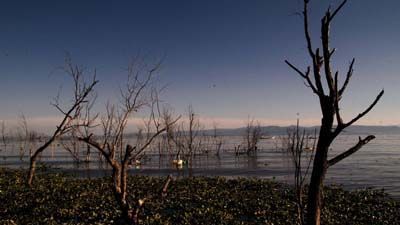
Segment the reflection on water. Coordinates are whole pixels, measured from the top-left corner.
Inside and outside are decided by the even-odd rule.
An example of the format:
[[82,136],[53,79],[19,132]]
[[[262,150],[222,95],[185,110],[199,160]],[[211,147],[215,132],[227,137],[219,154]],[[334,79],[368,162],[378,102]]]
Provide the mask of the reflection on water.
[[[131,173],[138,174],[160,176],[171,174],[178,176],[185,176],[190,174],[197,176],[255,177],[262,178],[275,178],[280,181],[291,182],[293,178],[291,164],[287,156],[276,148],[280,138],[270,139],[263,139],[256,155],[249,156],[245,155],[236,155],[234,149],[242,140],[240,137],[224,137],[223,149],[218,156],[213,152],[196,155],[190,167],[185,163],[182,169],[177,169],[173,162],[175,156],[163,152],[155,148],[146,152],[138,165],[132,165]],[[347,188],[361,188],[368,187],[383,188],[389,193],[396,197],[400,197],[400,142],[400,135],[380,135],[358,152],[329,169],[327,176],[327,183],[343,184]],[[59,168],[81,177],[92,177],[105,176],[111,172],[105,163],[101,163],[96,152],[92,149],[91,162],[87,163],[75,163],[69,152],[62,149],[61,145],[56,144],[45,151],[40,160],[48,165]],[[18,142],[0,152],[0,165],[15,168],[28,166],[28,156],[23,157],[21,162],[18,150]],[[343,135],[333,144],[330,156],[335,155],[357,143],[358,136],[352,135]],[[83,160],[85,151],[81,150],[80,155]]]

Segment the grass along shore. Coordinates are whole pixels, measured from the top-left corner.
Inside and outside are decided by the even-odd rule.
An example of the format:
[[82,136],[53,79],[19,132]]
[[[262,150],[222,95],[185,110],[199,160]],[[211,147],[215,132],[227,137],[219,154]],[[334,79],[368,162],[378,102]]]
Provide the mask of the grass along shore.
[[[275,181],[258,179],[227,179],[219,177],[201,177],[177,179],[172,181],[168,189],[168,195],[164,198],[159,197],[166,178],[160,178],[144,176],[130,176],[129,181],[129,202],[135,202],[141,199],[146,199],[140,215],[141,224],[244,224],[292,225],[296,223],[296,208],[294,194],[290,186]],[[110,178],[78,179],[59,173],[39,173],[35,180],[34,188],[29,189],[25,184],[26,171],[0,168],[0,224],[118,224],[120,213],[112,192]],[[330,186],[324,190],[324,205],[322,213],[322,224],[327,225],[363,224],[374,225],[386,224],[391,225],[400,224],[400,202],[393,199],[382,191],[369,189],[353,191],[346,191],[340,187]]]

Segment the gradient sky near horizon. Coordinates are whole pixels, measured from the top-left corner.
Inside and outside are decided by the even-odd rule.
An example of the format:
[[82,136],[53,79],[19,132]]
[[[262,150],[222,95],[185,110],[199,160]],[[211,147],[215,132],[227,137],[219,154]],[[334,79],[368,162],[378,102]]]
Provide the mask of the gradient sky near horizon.
[[[189,103],[207,121],[216,120],[221,127],[241,127],[248,116],[259,119],[263,125],[286,125],[294,123],[298,114],[306,126],[319,124],[320,112],[317,99],[298,76],[284,62],[285,58],[304,68],[309,62],[305,47],[302,19],[296,13],[302,10],[302,0],[236,0],[207,0],[89,1],[17,1],[2,1],[0,11],[0,120],[13,121],[22,112],[37,126],[49,125],[59,115],[49,103],[65,80],[55,69],[63,64],[66,51],[70,53],[74,62],[85,66],[89,72],[96,68],[100,83],[97,89],[99,95],[98,104],[102,105],[107,99],[114,99],[119,87],[125,80],[126,74],[125,70],[131,57],[140,54],[151,60],[164,58],[160,76],[160,83],[167,84],[169,88],[162,94],[162,99],[170,104],[177,113],[184,113]],[[381,89],[385,88],[385,95],[374,110],[357,124],[400,125],[400,43],[400,1],[349,0],[334,22],[331,30],[332,44],[337,50],[332,63],[343,75],[352,57],[356,58],[355,71],[342,105],[343,116],[348,119],[367,107]],[[319,40],[319,28],[321,15],[329,5],[337,6],[340,1],[328,0],[312,0],[310,4],[311,30],[315,45]]]

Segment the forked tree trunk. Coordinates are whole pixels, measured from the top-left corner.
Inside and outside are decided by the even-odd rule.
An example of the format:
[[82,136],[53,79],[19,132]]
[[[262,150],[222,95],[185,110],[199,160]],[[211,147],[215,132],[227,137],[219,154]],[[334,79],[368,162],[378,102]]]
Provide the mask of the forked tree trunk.
[[121,211],[121,218],[125,224],[133,225],[138,223],[138,217],[130,207],[127,201],[127,180],[128,172],[126,167],[117,165],[114,165],[113,168],[112,174],[113,184],[114,194],[117,201],[117,203]]

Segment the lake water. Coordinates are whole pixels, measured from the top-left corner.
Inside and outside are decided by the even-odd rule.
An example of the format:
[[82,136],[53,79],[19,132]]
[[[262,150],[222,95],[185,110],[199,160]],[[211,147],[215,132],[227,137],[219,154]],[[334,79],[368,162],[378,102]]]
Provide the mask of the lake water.
[[[334,184],[341,184],[346,188],[350,189],[370,187],[383,189],[396,198],[400,198],[400,135],[377,135],[376,139],[372,141],[357,152],[329,169],[325,183]],[[243,141],[241,137],[223,136],[223,147],[218,157],[213,152],[194,156],[191,174],[198,176],[252,177],[265,178],[274,178],[280,181],[291,183],[293,179],[291,163],[286,154],[276,148],[280,143],[279,138],[271,139],[262,139],[257,154],[252,156],[242,155],[237,156],[234,152],[234,146]],[[92,162],[76,164],[70,154],[62,148],[60,144],[55,144],[44,152],[40,161],[81,177],[92,177],[108,175],[110,171],[106,165],[98,162],[95,150],[92,150]],[[174,157],[166,154],[159,155],[159,150],[148,150],[140,165],[131,169],[131,173],[157,176],[171,174],[178,176],[188,175],[188,169],[177,169],[172,163]],[[18,151],[20,143],[12,143],[0,152],[0,166],[16,168],[28,166],[28,159],[25,155],[21,161]],[[354,145],[358,140],[358,135],[341,135],[333,144],[329,156],[333,156]],[[82,155],[85,149],[81,149]]]

